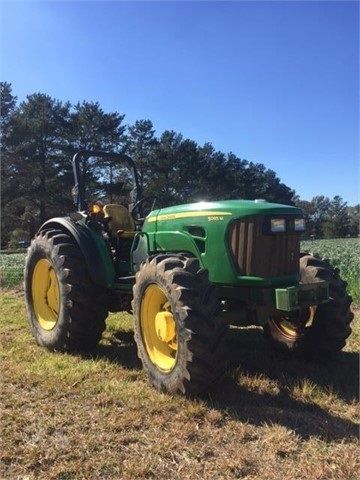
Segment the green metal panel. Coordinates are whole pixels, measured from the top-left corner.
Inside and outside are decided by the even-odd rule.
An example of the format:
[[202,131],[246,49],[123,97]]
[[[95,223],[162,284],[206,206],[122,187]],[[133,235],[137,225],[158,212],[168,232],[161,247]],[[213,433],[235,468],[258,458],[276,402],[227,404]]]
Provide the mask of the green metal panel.
[[299,290],[297,286],[292,286],[287,288],[277,289],[275,290],[276,306],[278,310],[286,311],[290,311],[299,308],[299,298],[298,296]]
[[89,227],[83,219],[78,220],[74,220],[70,217],[57,217],[51,219],[44,223],[40,229],[51,226],[57,228],[66,229],[72,236],[79,246],[83,254],[84,261],[88,267],[89,273],[94,283],[108,287],[112,287],[115,277],[115,271],[112,258],[108,249],[101,235],[94,229]]
[[151,212],[149,216],[145,219],[142,230],[148,234],[149,243],[149,247],[150,251],[155,252],[156,250],[155,238],[157,223],[156,221],[149,221],[150,216],[156,219],[157,215],[160,210],[156,210],[156,211]]
[[[294,284],[298,281],[297,276],[290,276],[267,279],[254,277],[239,276],[230,258],[229,243],[227,239],[229,226],[233,220],[254,215],[289,214],[302,215],[302,211],[295,207],[271,203],[242,200],[229,200],[216,202],[202,202],[171,207],[151,212],[144,223],[143,230],[149,233],[150,247],[153,251],[187,251],[197,256],[204,268],[208,269],[210,280],[214,283],[231,285],[274,286]],[[205,251],[201,252],[196,244],[196,238],[190,234],[187,229],[192,226],[202,227],[206,231],[205,246]]]
[[307,306],[316,305],[327,302],[329,298],[329,283],[324,281],[313,284],[308,284],[293,286],[285,288],[277,288],[275,291],[276,309],[284,311],[290,311],[299,309]]
[[175,231],[173,232],[164,231],[156,233],[156,244],[157,250],[163,251],[180,252],[190,252],[195,256],[199,257],[201,264],[202,262],[202,256],[199,252],[197,247],[192,237],[186,232]]
[[[92,239],[96,245],[98,254],[100,258],[104,275],[106,279],[106,286],[110,288],[113,286],[115,278],[115,273],[114,264],[107,247],[102,237],[99,233],[88,227],[87,227],[90,235]],[[87,260],[91,262],[91,259]]]
[[[242,216],[262,214],[277,214],[281,213],[302,214],[302,210],[296,207],[286,205],[271,203],[265,201],[241,200],[224,200],[226,201],[208,202],[200,202],[174,206],[151,212],[147,218],[148,222],[156,216],[159,221],[162,216],[168,215],[169,217],[178,214],[187,214],[189,213],[199,215],[202,213],[211,212],[216,212],[213,214],[229,213],[233,216],[242,217]],[[194,215],[189,216],[194,217]]]

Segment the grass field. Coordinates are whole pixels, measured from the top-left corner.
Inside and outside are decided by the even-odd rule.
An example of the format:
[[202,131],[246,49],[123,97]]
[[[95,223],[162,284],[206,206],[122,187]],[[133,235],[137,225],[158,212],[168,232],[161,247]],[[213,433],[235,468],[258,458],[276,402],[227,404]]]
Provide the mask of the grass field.
[[[193,400],[158,393],[150,387],[138,361],[132,335],[132,320],[128,314],[112,314],[107,323],[107,329],[95,355],[86,357],[51,353],[35,345],[27,325],[22,294],[18,286],[21,282],[25,254],[0,255],[2,285],[8,289],[2,291],[1,342],[1,456],[0,479],[42,480],[155,479],[222,479],[349,480],[357,478],[360,466],[358,436],[358,384],[359,380],[358,353],[360,345],[360,312],[357,305],[352,334],[345,349],[336,362],[325,364],[303,363],[296,359],[280,358],[268,349],[258,328],[232,328],[228,337],[230,367],[221,384],[205,398]],[[359,244],[353,240],[307,241],[302,247],[327,257],[340,267],[355,299],[359,301]]]
[[5,292],[2,297],[1,336],[2,340],[1,387],[2,414],[0,455],[2,460],[0,479],[50,480],[145,479],[262,479],[271,480],[356,479],[359,471],[358,418],[358,352],[360,344],[360,319],[358,315],[348,345],[337,361],[326,365],[301,362],[295,359],[278,358],[265,347],[259,328],[231,329],[228,339],[230,366],[228,373],[218,388],[202,399],[189,400],[156,392],[148,384],[137,358],[131,330],[131,318],[125,314],[110,315],[107,330],[95,355],[87,357],[51,353],[36,346],[27,326],[22,293]]
[[1,286],[4,288],[9,288],[16,287],[22,283],[23,279],[23,273],[26,253],[0,253],[0,264]]

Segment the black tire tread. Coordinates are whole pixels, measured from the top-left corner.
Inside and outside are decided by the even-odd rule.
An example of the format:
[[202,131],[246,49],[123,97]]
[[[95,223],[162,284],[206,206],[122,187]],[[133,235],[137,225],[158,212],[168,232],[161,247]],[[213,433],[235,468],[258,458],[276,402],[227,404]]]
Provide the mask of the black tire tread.
[[[45,341],[38,329],[32,325],[32,329],[37,342],[53,350],[66,351],[89,351],[96,347],[105,328],[105,320],[107,316],[106,307],[102,301],[101,291],[92,282],[86,267],[84,259],[78,246],[69,233],[59,228],[47,228],[39,232],[32,242],[28,250],[27,265],[35,253],[40,249],[50,252],[51,260],[57,267],[57,273],[61,294],[61,302],[64,307],[64,314],[66,318],[65,327],[59,329],[54,339],[50,343]],[[25,281],[28,312],[31,319],[32,302],[28,274],[26,265],[25,270]]]
[[141,298],[140,286],[147,275],[157,272],[164,278],[171,289],[171,296],[177,307],[177,312],[187,333],[186,346],[188,354],[188,358],[177,373],[177,379],[168,381],[163,375],[157,375],[149,366],[150,361],[143,346],[139,322],[135,320],[135,338],[138,348],[138,355],[149,374],[151,382],[159,389],[175,393],[181,392],[190,396],[195,396],[200,394],[224,372],[224,355],[222,350],[227,329],[227,325],[219,318],[220,304],[215,295],[214,290],[208,279],[207,272],[201,268],[198,260],[183,254],[170,255],[158,255],[146,261],[136,276],[136,282],[134,289],[133,312],[138,311]]
[[[332,267],[329,262],[311,254],[305,253],[300,253],[300,274],[301,284],[314,283],[325,280],[329,282],[329,302],[317,306],[316,312],[311,326],[306,328],[303,337],[292,344],[287,344],[285,348],[314,359],[327,359],[340,352],[345,345],[347,339],[351,333],[350,324],[354,317],[351,309],[352,297],[346,292],[347,283],[341,279],[338,268]],[[280,346],[279,341],[273,338],[270,330],[267,325],[264,329],[265,337],[276,347]],[[282,349],[286,344],[281,344]]]

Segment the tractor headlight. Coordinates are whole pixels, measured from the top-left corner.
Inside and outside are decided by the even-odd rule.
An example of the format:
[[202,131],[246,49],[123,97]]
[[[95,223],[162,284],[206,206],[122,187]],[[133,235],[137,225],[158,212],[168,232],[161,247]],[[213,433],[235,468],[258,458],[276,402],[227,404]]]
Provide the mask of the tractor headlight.
[[298,232],[304,232],[305,230],[305,219],[301,218],[297,218],[299,219],[295,219],[294,224],[294,230]]
[[285,232],[286,228],[286,224],[285,219],[281,218],[283,219],[271,219],[271,232],[274,233],[278,233]]

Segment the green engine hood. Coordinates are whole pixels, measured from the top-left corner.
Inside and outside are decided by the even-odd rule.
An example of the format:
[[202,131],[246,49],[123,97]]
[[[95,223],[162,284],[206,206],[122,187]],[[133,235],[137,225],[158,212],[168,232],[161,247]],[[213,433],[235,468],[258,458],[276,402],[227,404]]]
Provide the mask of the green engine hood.
[[282,284],[286,281],[296,282],[296,278],[267,278],[240,276],[231,260],[229,250],[229,229],[234,220],[243,217],[259,215],[302,215],[302,210],[295,207],[261,201],[237,200],[227,200],[215,202],[201,202],[170,207],[153,211],[149,214],[144,223],[143,230],[148,236],[150,252],[188,252],[197,257],[203,267],[209,271],[210,280],[215,283],[230,285],[242,285],[251,283],[259,285]]
[[208,217],[216,216],[227,217],[229,221],[232,217],[266,214],[302,214],[301,209],[295,207],[267,202],[262,200],[226,200],[214,202],[200,202],[174,206],[151,212],[147,219],[149,222],[156,221],[171,220],[185,218]]

